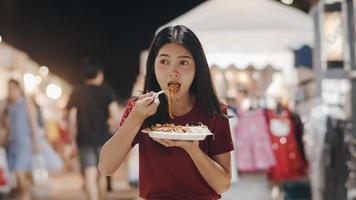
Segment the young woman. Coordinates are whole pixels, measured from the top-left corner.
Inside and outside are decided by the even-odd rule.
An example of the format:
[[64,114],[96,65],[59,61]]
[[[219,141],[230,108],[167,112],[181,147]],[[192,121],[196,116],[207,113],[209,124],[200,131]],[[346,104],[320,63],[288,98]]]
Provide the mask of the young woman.
[[[146,76],[143,95],[134,100],[129,102],[123,115],[119,129],[114,135],[102,148],[100,153],[99,170],[106,175],[111,175],[116,171],[128,153],[135,144],[139,144],[139,157],[140,161],[139,176],[140,197],[147,199],[219,199],[221,194],[229,188],[231,181],[230,152],[233,150],[233,146],[225,107],[219,101],[214,91],[208,64],[199,40],[191,30],[183,26],[166,27],[157,34],[152,43],[149,52],[146,69]],[[178,141],[158,139],[154,140],[140,130],[157,123],[173,123],[177,125],[197,125],[202,122],[214,133],[214,137],[208,136],[204,141]],[[173,83],[179,86],[171,101],[171,112],[175,118],[171,119],[168,110],[167,97],[164,95],[156,96],[157,91],[168,89],[168,85]]]
[[30,190],[30,178],[32,166],[32,160],[33,154],[38,153],[39,149],[37,135],[38,129],[36,117],[37,115],[35,106],[30,100],[25,97],[22,89],[18,81],[11,79],[8,83],[8,102],[5,111],[5,116],[8,122],[10,138],[7,145],[9,166],[10,171],[14,172],[16,177],[19,197],[20,200],[27,200],[31,199]]

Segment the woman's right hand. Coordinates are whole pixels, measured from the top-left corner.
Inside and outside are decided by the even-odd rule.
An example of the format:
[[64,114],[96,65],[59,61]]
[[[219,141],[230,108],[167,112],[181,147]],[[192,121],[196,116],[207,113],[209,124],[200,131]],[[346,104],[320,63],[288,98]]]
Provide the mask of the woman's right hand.
[[141,95],[135,103],[135,105],[132,111],[139,119],[144,120],[148,117],[156,113],[158,106],[160,102],[158,97],[155,92],[150,92],[143,95]]

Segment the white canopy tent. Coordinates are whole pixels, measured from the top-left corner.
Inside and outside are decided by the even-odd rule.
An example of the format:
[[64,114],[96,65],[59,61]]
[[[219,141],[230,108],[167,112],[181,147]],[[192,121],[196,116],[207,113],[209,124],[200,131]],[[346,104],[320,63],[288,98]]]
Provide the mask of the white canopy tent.
[[[251,65],[259,69],[261,69],[268,65],[272,65],[275,69],[281,69],[286,75],[295,73],[294,64],[294,57],[293,50],[297,49],[303,45],[312,45],[313,41],[313,27],[312,18],[306,14],[292,7],[270,0],[209,0],[159,28],[158,31],[167,26],[176,25],[184,25],[190,28],[197,35],[201,42],[206,53],[208,61],[210,65],[217,65],[222,68],[234,65],[238,68],[244,68]],[[287,81],[296,83],[297,79],[292,78]]]
[[312,45],[313,37],[313,33],[312,18],[301,11],[289,6],[270,0],[210,0],[205,2],[163,26],[159,30],[167,26],[180,24],[185,25],[194,31],[201,41],[207,53],[214,53],[224,51],[234,52],[279,51],[289,49],[295,49],[304,44]]
[[[167,26],[180,25],[184,25],[191,29],[197,35],[203,46],[210,66],[216,66],[221,70],[226,72],[233,66],[239,69],[244,69],[250,66],[262,71],[268,71],[266,67],[270,66],[282,72],[283,81],[289,88],[290,97],[293,98],[298,82],[298,74],[294,66],[294,50],[298,49],[304,45],[313,46],[313,23],[312,17],[293,7],[287,6],[272,0],[208,0],[203,3],[159,28],[157,32]],[[140,62],[140,74],[138,78],[137,84],[143,84],[143,76],[145,73],[145,64],[147,59],[148,51],[146,50],[141,53]],[[223,93],[230,89],[225,84]]]

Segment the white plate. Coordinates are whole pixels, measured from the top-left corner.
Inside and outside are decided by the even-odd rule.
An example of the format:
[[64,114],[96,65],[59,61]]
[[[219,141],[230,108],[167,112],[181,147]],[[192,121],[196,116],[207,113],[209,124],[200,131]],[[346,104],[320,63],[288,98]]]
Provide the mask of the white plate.
[[143,131],[141,132],[148,133],[151,138],[163,139],[180,140],[203,140],[209,135],[214,135],[211,133],[181,133],[175,132],[169,133],[171,132],[152,131]]

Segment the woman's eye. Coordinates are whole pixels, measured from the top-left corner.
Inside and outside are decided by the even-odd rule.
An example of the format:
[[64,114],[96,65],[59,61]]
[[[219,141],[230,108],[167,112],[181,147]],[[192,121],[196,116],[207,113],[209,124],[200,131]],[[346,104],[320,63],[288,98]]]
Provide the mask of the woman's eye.
[[190,62],[183,60],[185,61],[181,61],[181,65],[188,65],[189,63]]
[[168,61],[166,60],[160,60],[160,62],[158,63],[163,64],[168,64]]

